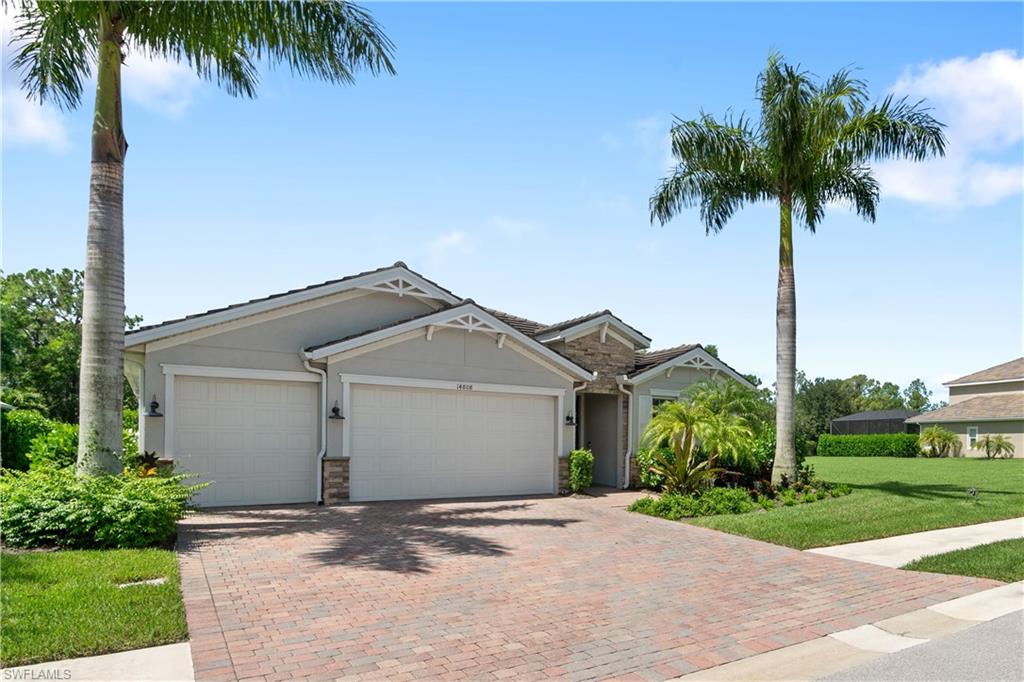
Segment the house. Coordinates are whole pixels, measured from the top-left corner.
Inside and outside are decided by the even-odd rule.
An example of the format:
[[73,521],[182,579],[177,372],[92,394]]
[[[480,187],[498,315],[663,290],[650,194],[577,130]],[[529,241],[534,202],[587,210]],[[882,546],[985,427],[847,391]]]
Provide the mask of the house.
[[459,296],[398,262],[391,266],[126,332],[126,375],[144,410],[140,416],[140,446],[215,484],[202,491],[197,503],[209,506],[356,501],[553,493],[567,486],[567,455],[574,447],[590,447],[595,455],[595,483],[625,488],[635,474],[633,452],[656,401],[675,399],[686,386],[715,376],[747,381],[696,343],[651,352],[649,337],[607,310],[549,325],[484,307]]
[[1011,361],[958,378],[944,384],[949,388],[949,406],[910,418],[907,423],[919,425],[923,429],[930,426],[939,426],[954,432],[960,437],[963,445],[963,453],[967,456],[984,456],[984,452],[974,447],[978,438],[987,435],[1007,435],[1014,446],[1014,457],[1024,457],[1024,356]]
[[890,410],[877,410],[860,412],[831,420],[830,425],[830,433],[836,435],[869,434],[881,434],[917,432],[916,426],[906,424],[906,420],[911,417],[916,416],[918,412],[906,409],[892,409]]

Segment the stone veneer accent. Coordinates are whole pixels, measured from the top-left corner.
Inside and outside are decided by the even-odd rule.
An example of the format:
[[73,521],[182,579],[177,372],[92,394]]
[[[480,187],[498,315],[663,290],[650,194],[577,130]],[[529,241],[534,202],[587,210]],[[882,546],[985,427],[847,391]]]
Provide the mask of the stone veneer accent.
[[323,500],[326,505],[343,503],[349,501],[349,459],[345,458],[323,459]]
[[565,343],[556,349],[584,367],[598,373],[598,378],[588,384],[585,392],[596,393],[619,394],[616,377],[633,371],[635,364],[635,354],[632,348],[609,336],[603,344],[600,340],[600,332],[596,331]]
[[558,491],[560,494],[569,489],[569,460],[568,456],[558,458]]

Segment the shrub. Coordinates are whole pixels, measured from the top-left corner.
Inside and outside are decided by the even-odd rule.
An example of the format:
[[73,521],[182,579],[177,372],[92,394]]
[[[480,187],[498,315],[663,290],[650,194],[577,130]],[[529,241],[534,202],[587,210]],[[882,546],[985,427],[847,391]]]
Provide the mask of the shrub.
[[629,506],[628,510],[671,520],[677,520],[698,515],[698,500],[692,496],[670,493],[657,498],[649,497],[641,498]]
[[754,509],[754,503],[748,491],[740,488],[728,488],[716,487],[705,491],[698,500],[698,516],[726,514],[739,514],[749,512]]
[[639,481],[643,487],[651,489],[658,490],[664,485],[665,477],[651,470],[655,463],[656,459],[665,459],[668,461],[674,461],[674,456],[671,448],[642,448],[637,452],[636,460]]
[[78,442],[78,425],[55,422],[49,422],[49,430],[37,436],[32,440],[28,455],[31,468],[47,467],[58,468],[72,466],[76,463]]
[[817,444],[817,456],[854,457],[885,456],[890,457],[915,457],[919,455],[920,449],[917,436],[913,434],[828,435],[823,433],[819,438]]
[[590,450],[573,450],[569,456],[569,486],[571,491],[575,493],[581,492],[592,486],[593,479],[593,465],[594,461],[593,454]]
[[926,457],[945,457],[949,455],[959,456],[962,447],[962,443],[957,435],[951,431],[938,426],[931,426],[923,430],[918,438],[920,454]]
[[0,454],[4,468],[22,471],[27,470],[29,466],[28,455],[33,439],[50,430],[52,422],[40,413],[32,410],[17,410],[3,411],[0,420]]
[[991,459],[1001,457],[1012,458],[1014,453],[1015,448],[1011,440],[1005,435],[987,435],[983,436],[977,440],[974,447],[985,452],[987,458]]
[[77,477],[71,468],[40,467],[26,472],[6,472],[0,479],[0,537],[5,545],[22,548],[55,547],[70,549],[103,548],[138,548],[164,543],[173,537],[177,520],[183,517],[188,500],[206,484],[185,485],[186,474],[144,478],[133,475],[109,475]]

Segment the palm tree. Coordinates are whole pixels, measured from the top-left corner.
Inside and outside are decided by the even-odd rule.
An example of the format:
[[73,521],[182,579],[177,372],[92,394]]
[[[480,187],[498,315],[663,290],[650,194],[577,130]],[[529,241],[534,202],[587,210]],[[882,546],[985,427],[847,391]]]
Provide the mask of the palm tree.
[[998,434],[1000,435],[986,435],[976,440],[974,447],[976,449],[983,450],[988,458],[1012,457],[1015,450],[1013,443],[1006,435]]
[[823,219],[826,206],[832,202],[849,203],[859,215],[873,222],[880,192],[869,165],[870,160],[898,157],[920,160],[944,153],[943,125],[930,116],[922,106],[888,96],[879,104],[868,107],[866,84],[844,69],[820,84],[808,73],[783,62],[781,55],[773,53],[756,83],[761,117],[756,124],[745,116],[727,116],[721,121],[704,112],[698,120],[676,120],[671,129],[671,145],[676,167],[660,184],[650,199],[651,220],[664,225],[684,209],[697,206],[707,234],[719,232],[742,205],[763,201],[779,203],[779,267],[777,301],[777,362],[776,449],[772,478],[777,484],[785,474],[792,481],[796,472],[794,421],[796,312],[792,229],[794,215],[812,234]]
[[293,73],[336,83],[352,83],[357,70],[393,73],[392,44],[365,9],[341,0],[308,1],[218,2],[41,2],[12,0],[16,12],[12,42],[19,46],[13,64],[23,72],[22,88],[38,99],[52,101],[64,108],[76,108],[81,102],[84,82],[95,69],[96,78],[83,309],[80,379],[78,471],[82,473],[116,472],[120,469],[123,387],[124,308],[123,196],[124,162],[128,146],[124,131],[121,107],[121,66],[128,55],[184,60],[202,78],[214,81],[235,96],[255,97],[258,81],[257,63],[286,63]]

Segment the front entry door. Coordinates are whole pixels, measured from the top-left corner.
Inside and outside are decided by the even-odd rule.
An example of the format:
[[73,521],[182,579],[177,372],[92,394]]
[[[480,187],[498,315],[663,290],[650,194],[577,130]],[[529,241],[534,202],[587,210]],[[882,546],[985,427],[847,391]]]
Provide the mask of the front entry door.
[[618,456],[617,440],[619,417],[618,396],[606,394],[584,394],[584,446],[590,448],[594,455],[594,485],[617,486]]

